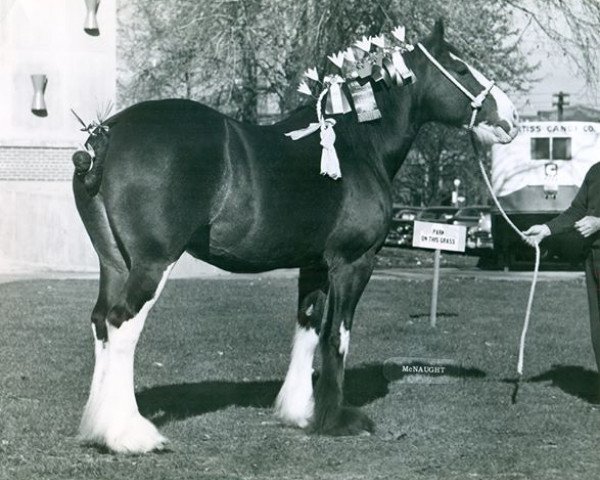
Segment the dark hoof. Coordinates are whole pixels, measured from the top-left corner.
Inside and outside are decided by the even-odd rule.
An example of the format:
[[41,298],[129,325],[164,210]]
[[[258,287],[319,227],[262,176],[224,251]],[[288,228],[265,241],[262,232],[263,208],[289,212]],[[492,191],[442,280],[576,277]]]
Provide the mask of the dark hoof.
[[330,411],[325,415],[317,415],[314,422],[311,430],[315,433],[334,436],[349,436],[358,435],[364,432],[372,433],[375,428],[374,422],[365,414],[360,409],[353,407],[341,407],[335,411]]

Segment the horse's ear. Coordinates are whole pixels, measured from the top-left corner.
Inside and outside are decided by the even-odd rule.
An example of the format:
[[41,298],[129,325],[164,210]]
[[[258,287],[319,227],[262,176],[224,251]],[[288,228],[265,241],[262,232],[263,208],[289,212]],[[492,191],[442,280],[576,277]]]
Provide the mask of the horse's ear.
[[431,35],[431,37],[433,44],[442,45],[444,38],[444,22],[442,18],[438,18],[435,23]]

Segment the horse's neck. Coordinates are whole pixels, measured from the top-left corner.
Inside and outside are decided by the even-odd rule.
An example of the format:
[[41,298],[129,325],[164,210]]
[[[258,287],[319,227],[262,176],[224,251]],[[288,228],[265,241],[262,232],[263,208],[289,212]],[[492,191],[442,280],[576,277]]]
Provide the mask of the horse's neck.
[[408,87],[402,87],[382,88],[376,95],[377,101],[382,117],[377,121],[358,124],[353,119],[341,135],[347,135],[346,141],[352,144],[362,143],[360,151],[365,151],[365,145],[368,149],[369,160],[377,163],[378,167],[384,172],[391,182],[402,165],[409,151],[422,123],[418,106],[418,93],[415,85]]

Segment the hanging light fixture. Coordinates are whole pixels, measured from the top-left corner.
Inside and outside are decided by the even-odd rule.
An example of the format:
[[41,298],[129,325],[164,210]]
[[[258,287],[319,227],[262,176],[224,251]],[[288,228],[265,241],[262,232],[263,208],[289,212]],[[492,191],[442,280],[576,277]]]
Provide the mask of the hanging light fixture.
[[32,74],[31,78],[34,90],[34,94],[31,109],[32,113],[37,116],[42,117],[46,117],[48,113],[47,108],[45,102],[44,95],[47,83],[47,76],[44,74]]
[[98,36],[100,33],[96,15],[99,6],[100,0],[85,0],[87,12],[84,24],[84,31],[89,35],[94,36]]

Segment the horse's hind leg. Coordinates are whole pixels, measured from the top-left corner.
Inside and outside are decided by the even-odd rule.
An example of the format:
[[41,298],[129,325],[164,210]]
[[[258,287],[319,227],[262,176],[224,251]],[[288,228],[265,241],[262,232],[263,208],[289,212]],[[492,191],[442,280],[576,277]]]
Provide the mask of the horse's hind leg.
[[332,263],[329,277],[330,281],[329,302],[320,337],[320,344],[322,356],[322,369],[316,386],[314,419],[312,423],[313,429],[317,432],[332,435],[351,435],[374,429],[373,422],[357,408],[343,406],[343,385],[345,361],[349,346],[349,338],[355,309],[373,270],[374,262],[374,254],[369,252],[353,262],[338,259]]
[[96,367],[99,379],[98,384],[93,387],[81,424],[81,434],[83,438],[103,444],[118,452],[145,452],[162,448],[166,440],[151,423],[140,415],[135,398],[134,389],[134,355],[136,346],[148,313],[161,293],[173,264],[163,260],[133,262],[124,287],[106,316],[107,338],[96,344]]
[[328,271],[325,265],[300,269],[299,282],[298,315],[296,329],[289,368],[284,382],[275,402],[275,414],[285,423],[303,428],[307,426],[312,418],[314,406],[312,380],[314,352],[318,344],[318,335],[324,310],[328,286]]
[[102,441],[101,430],[98,415],[100,403],[103,397],[102,388],[108,364],[108,353],[105,344],[108,338],[106,319],[109,309],[114,305],[124,286],[128,275],[128,268],[111,230],[104,205],[99,196],[90,196],[82,183],[75,177],[73,185],[77,208],[94,247],[99,257],[100,269],[100,283],[98,297],[91,316],[93,336],[95,345],[95,363],[89,395],[80,424],[80,437],[86,441]]
[[106,318],[109,308],[113,305],[127,278],[127,270],[123,264],[123,270],[112,265],[108,266],[101,259],[100,274],[100,287],[97,301],[92,313],[92,328],[94,340],[95,365],[89,395],[80,426],[80,437],[87,441],[100,441],[96,427],[96,414],[101,397],[102,387],[108,362],[108,356],[105,344],[108,338],[108,332]]
[[[114,451],[135,452],[145,452],[163,447],[165,440],[151,423],[139,414],[134,394],[133,371],[135,348],[147,315],[160,294],[176,258],[162,257],[154,251],[143,253],[143,246],[167,245],[172,238],[154,238],[151,226],[145,230],[136,222],[117,209],[112,211],[121,213],[115,217],[120,221],[121,239],[127,239],[127,245],[118,245],[114,222],[109,222],[106,207],[101,195],[90,196],[80,180],[75,179],[73,184],[77,208],[100,260],[101,273],[99,295],[92,314],[95,345],[95,364],[90,393],[80,425],[80,435],[82,439],[106,445]],[[151,233],[143,237],[143,231]],[[174,247],[171,251],[183,251]]]

